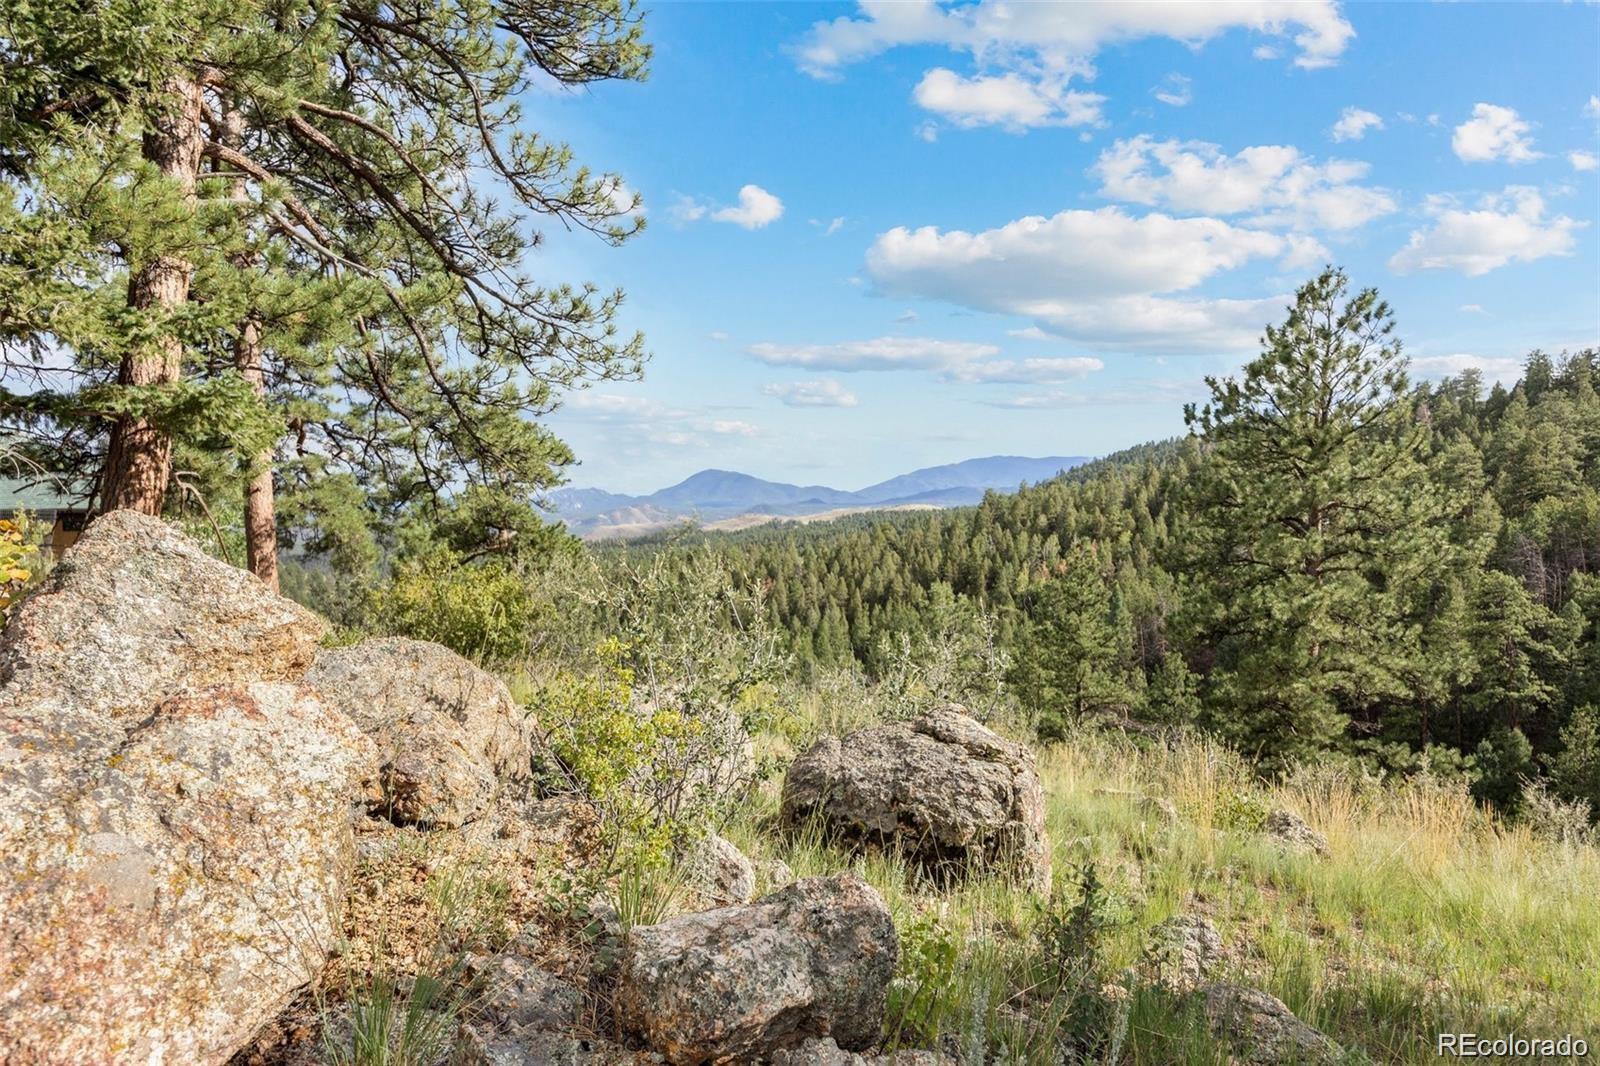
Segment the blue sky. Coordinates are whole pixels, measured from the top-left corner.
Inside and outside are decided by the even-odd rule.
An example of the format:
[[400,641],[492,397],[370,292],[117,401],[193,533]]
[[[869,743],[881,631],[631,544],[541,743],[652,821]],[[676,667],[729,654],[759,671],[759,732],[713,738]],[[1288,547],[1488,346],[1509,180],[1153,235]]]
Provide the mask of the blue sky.
[[649,81],[527,99],[529,126],[570,143],[581,162],[616,173],[643,197],[647,231],[622,249],[559,233],[531,266],[540,278],[624,287],[623,326],[644,331],[652,357],[642,382],[606,383],[572,397],[549,421],[579,454],[573,484],[634,492],[658,489],[706,466],[851,489],[915,467],[989,454],[1097,454],[1182,432],[1182,402],[1203,395],[1202,377],[1242,366],[1297,284],[1331,261],[1391,301],[1417,377],[1437,377],[1472,364],[1508,380],[1529,348],[1577,348],[1600,340],[1600,7],[1591,4],[1079,3],[890,4],[670,3],[648,9],[645,30],[655,49]]

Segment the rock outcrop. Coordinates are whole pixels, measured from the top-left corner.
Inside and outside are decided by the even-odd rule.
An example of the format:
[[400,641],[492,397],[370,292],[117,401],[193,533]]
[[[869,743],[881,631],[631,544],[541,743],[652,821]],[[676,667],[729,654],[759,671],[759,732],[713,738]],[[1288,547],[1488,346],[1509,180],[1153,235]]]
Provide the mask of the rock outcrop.
[[783,785],[782,815],[791,824],[817,818],[831,831],[859,843],[897,848],[940,879],[955,879],[974,871],[1004,870],[1039,888],[1049,885],[1050,859],[1044,828],[1044,796],[1031,753],[1024,746],[1005,740],[967,716],[960,708],[952,706],[932,711],[909,723],[873,726],[844,738],[825,737],[792,764]]
[[270,591],[252,575],[207,555],[187,537],[158,519],[127,510],[99,516],[52,570],[43,585],[15,608],[0,645],[0,681],[12,706],[47,698],[86,712],[142,716],[161,698],[222,683],[299,678],[312,663],[325,626],[312,612]]
[[737,904],[749,902],[756,890],[756,870],[750,859],[733,844],[718,834],[711,833],[696,840],[687,848],[680,861],[685,884],[704,899],[714,904]]
[[348,720],[325,709],[307,688],[286,682],[220,686],[169,698],[128,728],[74,703],[6,703],[0,727],[0,919],[0,1046],[8,1063],[222,1062],[319,971],[334,940],[353,861],[350,802],[371,765],[370,744]]
[[433,828],[457,828],[485,811],[501,783],[528,778],[533,748],[532,726],[503,683],[442,645],[402,638],[381,638],[323,652],[305,677],[327,705],[350,716],[378,746],[381,795],[373,811],[395,822]]
[[182,534],[149,516],[119,511],[96,519],[38,590],[18,606],[0,641],[0,1014],[0,1057],[9,1063],[222,1062],[321,969],[335,936],[354,857],[350,808],[372,777],[375,751],[357,727],[294,680],[312,662],[322,625],[310,612],[271,593],[252,576],[208,557]]
[[1299,1066],[1321,1066],[1339,1061],[1344,1053],[1337,1043],[1293,1014],[1283,1002],[1262,990],[1217,981],[1200,989],[1205,1017],[1214,1034],[1234,1049],[1236,1062],[1250,1066],[1279,1066],[1290,1062]]
[[1155,929],[1145,957],[1145,961],[1156,983],[1178,993],[1190,992],[1211,975],[1222,958],[1223,944],[1220,934],[1209,920],[1200,915],[1182,915],[1167,920]]
[[636,927],[628,933],[616,1005],[619,1020],[675,1066],[717,1062],[756,1062],[812,1039],[830,1038],[847,1052],[869,1048],[880,1039],[888,985],[897,963],[898,941],[889,911],[878,893],[858,877],[805,878],[752,904],[680,916],[653,926]]
[[1263,831],[1284,847],[1292,851],[1325,855],[1330,851],[1326,837],[1309,826],[1304,820],[1294,813],[1283,809],[1276,809],[1269,812],[1263,824]]

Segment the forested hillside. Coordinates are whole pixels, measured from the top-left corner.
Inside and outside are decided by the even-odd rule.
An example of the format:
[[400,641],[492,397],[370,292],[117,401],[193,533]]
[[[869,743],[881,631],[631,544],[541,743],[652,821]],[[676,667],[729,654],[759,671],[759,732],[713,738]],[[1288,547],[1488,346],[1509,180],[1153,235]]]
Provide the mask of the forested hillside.
[[[905,647],[931,638],[965,645],[972,660],[991,644],[1006,663],[1005,679],[1048,737],[1084,715],[1208,726],[1270,763],[1333,750],[1387,770],[1469,771],[1483,797],[1514,805],[1520,780],[1546,769],[1571,797],[1600,801],[1600,759],[1595,750],[1600,589],[1591,575],[1600,559],[1600,402],[1595,389],[1600,353],[1530,354],[1519,382],[1488,388],[1475,370],[1437,383],[1407,383],[1395,358],[1368,366],[1324,360],[1293,373],[1293,345],[1281,335],[1239,384],[1218,381],[1211,411],[1190,411],[1195,436],[1121,452],[1055,480],[952,512],[858,517],[810,528],[777,527],[703,540],[753,587],[760,587],[801,663],[812,669],[857,663],[871,674],[891,670]],[[1386,318],[1362,326],[1383,344]]]

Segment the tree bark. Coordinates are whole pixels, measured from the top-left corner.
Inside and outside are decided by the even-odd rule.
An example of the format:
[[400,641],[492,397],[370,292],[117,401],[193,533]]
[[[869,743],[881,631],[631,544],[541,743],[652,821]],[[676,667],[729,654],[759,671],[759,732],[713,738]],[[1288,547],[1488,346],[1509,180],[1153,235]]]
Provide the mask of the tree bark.
[[[101,500],[104,510],[129,509],[156,516],[161,510],[169,479],[172,442],[169,434],[143,417],[131,416],[119,419],[112,428],[101,488]],[[155,118],[142,143],[143,156],[174,182],[188,199],[193,200],[203,144],[201,129],[202,99],[200,82],[186,75],[176,75],[164,83],[171,110]],[[188,262],[174,255],[159,255],[148,262],[134,265],[129,284],[128,305],[136,310],[175,309],[187,302],[192,268]],[[181,371],[183,348],[181,338],[167,334],[124,357],[117,380],[124,385],[152,385],[176,381]]]
[[[248,569],[274,591],[279,589],[273,474],[274,449],[268,448],[253,457],[251,465],[254,471],[244,487],[244,529]],[[258,399],[266,396],[260,322],[254,314],[248,314],[241,324],[234,347],[235,365],[240,373],[252,386]],[[235,149],[242,145],[244,128],[242,113],[231,106],[223,120],[224,142]],[[244,177],[234,180],[230,194],[235,202],[243,204],[250,198]],[[252,257],[245,255],[238,261],[241,268],[249,265]]]

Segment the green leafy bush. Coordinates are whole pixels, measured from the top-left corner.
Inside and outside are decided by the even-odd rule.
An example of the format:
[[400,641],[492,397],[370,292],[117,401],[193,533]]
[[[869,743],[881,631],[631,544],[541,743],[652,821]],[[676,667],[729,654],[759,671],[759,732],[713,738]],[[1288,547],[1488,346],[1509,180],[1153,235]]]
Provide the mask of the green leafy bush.
[[369,611],[372,623],[388,633],[437,642],[467,657],[490,664],[514,662],[528,652],[551,608],[522,575],[498,560],[479,564],[462,563],[454,554],[443,548],[398,563],[389,581],[372,592]]

